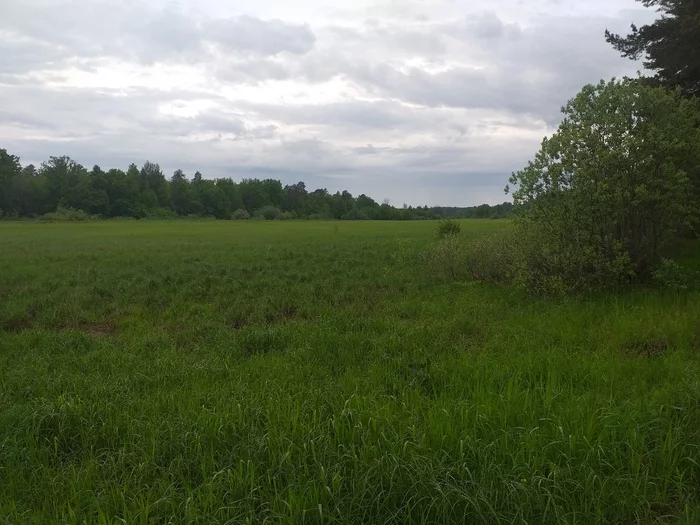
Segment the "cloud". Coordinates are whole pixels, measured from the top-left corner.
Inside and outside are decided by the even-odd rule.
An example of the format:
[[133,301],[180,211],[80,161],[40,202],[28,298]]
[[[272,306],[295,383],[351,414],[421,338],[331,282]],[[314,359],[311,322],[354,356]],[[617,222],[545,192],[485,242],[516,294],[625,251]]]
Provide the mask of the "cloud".
[[603,40],[604,28],[623,33],[640,12],[633,1],[534,0],[526,6],[517,0],[385,0],[347,4],[340,10],[317,0],[305,0],[293,5],[279,0],[261,0],[246,5],[212,0],[4,0],[0,22],[0,144],[34,164],[53,155],[69,154],[80,162],[118,168],[151,158],[167,169],[201,170],[206,176],[273,176],[288,184],[304,179],[309,187],[320,186],[415,204],[478,204],[482,201],[501,202],[507,177],[534,155],[542,137],[552,131],[560,119],[559,108],[586,83],[635,72],[638,66],[619,57]]
[[289,24],[279,20],[264,21],[248,16],[242,16],[233,19],[217,20],[208,21],[203,27],[202,34],[204,38],[222,46],[223,51],[247,51],[264,56],[276,55],[285,52],[293,54],[304,54],[309,52],[314,46],[316,39],[314,34],[308,26]]
[[312,50],[316,37],[307,25],[293,24],[278,20],[262,20],[245,15],[220,19],[214,19],[195,16],[173,6],[159,9],[146,2],[108,0],[96,1],[60,0],[53,2],[10,0],[0,19],[0,49],[4,56],[13,57],[11,71],[22,72],[50,65],[61,66],[81,58],[84,63],[107,58],[137,62],[148,65],[161,62],[190,63],[204,62],[218,58],[216,50],[229,54],[272,56],[282,53],[303,54]]

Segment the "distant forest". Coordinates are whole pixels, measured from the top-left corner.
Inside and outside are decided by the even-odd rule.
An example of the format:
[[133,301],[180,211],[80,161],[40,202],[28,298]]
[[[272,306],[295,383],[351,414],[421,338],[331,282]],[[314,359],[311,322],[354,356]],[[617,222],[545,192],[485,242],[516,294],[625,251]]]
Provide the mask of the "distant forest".
[[18,157],[0,148],[0,219],[49,217],[57,213],[69,216],[78,214],[107,218],[144,218],[213,217],[219,219],[244,219],[254,217],[274,219],[411,220],[447,218],[504,218],[511,212],[512,203],[461,208],[455,207],[394,207],[386,200],[381,204],[364,194],[355,197],[347,191],[329,193],[325,188],[309,191],[303,182],[285,186],[278,180],[243,179],[238,182],[230,178],[206,179],[197,171],[190,181],[182,170],[176,170],[168,180],[157,163],[147,162],[140,168],[132,163],[126,171],[118,169],[103,170],[98,165],[89,170],[68,157],[52,157],[38,168],[33,165],[22,166]]

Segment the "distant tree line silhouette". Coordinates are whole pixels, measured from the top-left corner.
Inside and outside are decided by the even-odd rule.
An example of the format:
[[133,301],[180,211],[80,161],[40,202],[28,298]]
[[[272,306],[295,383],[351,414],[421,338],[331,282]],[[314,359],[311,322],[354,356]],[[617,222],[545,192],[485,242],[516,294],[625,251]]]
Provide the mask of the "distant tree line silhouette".
[[212,217],[219,219],[241,219],[250,217],[361,220],[402,220],[435,219],[444,217],[481,218],[503,218],[511,212],[512,203],[461,208],[393,206],[386,200],[381,204],[364,194],[355,197],[347,191],[331,194],[325,189],[308,190],[304,182],[284,186],[279,180],[251,178],[235,181],[230,178],[205,179],[199,171],[190,179],[178,168],[168,180],[157,163],[147,162],[141,167],[131,164],[126,171],[119,169],[102,170],[98,165],[89,170],[67,156],[52,157],[38,168],[33,165],[22,166],[18,157],[0,148],[0,218],[31,218],[66,210],[106,218],[169,218],[181,216]]

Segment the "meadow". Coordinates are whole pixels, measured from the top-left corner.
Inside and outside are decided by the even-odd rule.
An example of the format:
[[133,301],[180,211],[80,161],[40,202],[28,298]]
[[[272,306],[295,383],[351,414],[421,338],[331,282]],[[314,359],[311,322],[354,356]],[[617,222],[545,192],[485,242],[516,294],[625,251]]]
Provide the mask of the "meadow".
[[[565,298],[538,298],[514,289],[432,277],[420,263],[421,256],[434,242],[435,222],[102,221],[76,224],[0,223],[0,524],[354,523],[569,524],[580,523],[699,524],[700,520],[700,292],[696,287],[679,291],[640,287],[622,292]],[[464,241],[509,226],[507,221],[462,221]],[[700,267],[700,252],[695,245],[681,262],[694,271]]]

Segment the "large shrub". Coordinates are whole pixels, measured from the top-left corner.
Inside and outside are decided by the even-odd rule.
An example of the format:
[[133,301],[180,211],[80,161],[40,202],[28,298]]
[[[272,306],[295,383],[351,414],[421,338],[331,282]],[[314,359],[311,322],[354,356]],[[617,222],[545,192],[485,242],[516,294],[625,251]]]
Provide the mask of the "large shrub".
[[273,206],[265,206],[259,210],[259,214],[263,219],[268,220],[273,220],[281,218],[282,212],[277,208]]
[[232,220],[246,220],[250,219],[250,215],[246,210],[242,209],[237,209],[231,216]]
[[370,220],[369,216],[365,213],[355,208],[353,208],[346,213],[341,216],[341,220]]
[[146,218],[150,219],[169,220],[178,218],[178,216],[172,209],[159,207],[161,208],[155,208],[151,210],[146,213]]
[[563,108],[564,120],[551,138],[544,140],[540,151],[527,167],[511,176],[514,201],[519,211],[517,226],[537,238],[538,250],[530,254],[534,259],[528,262],[546,275],[555,275],[571,286],[595,284],[616,284],[647,276],[682,231],[693,227],[697,218],[700,163],[700,113],[697,102],[684,99],[679,93],[649,86],[629,79],[587,86]]
[[63,222],[86,221],[98,218],[93,216],[80,209],[74,209],[70,207],[65,207],[59,205],[56,210],[57,211],[47,213],[39,217],[40,220],[52,222],[55,221]]
[[457,235],[447,235],[442,238],[439,238],[436,243],[429,248],[421,257],[421,262],[423,266],[428,273],[437,277],[452,279],[467,279],[467,246],[462,238]]

